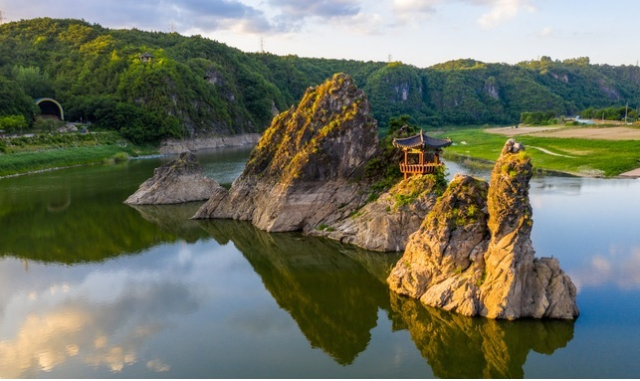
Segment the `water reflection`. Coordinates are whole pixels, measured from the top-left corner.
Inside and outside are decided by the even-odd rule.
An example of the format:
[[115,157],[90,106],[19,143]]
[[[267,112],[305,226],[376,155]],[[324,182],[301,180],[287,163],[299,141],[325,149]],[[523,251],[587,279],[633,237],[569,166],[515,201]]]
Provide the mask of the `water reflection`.
[[586,287],[599,287],[605,285],[612,284],[622,289],[628,290],[640,288],[640,247],[634,247],[626,249],[614,245],[610,247],[609,252],[606,256],[601,254],[592,256],[589,261],[582,267],[573,270],[571,275],[574,282],[579,290]]
[[[467,318],[424,307],[418,303],[388,294],[385,279],[389,268],[399,257],[369,252],[295,234],[267,234],[246,223],[230,221],[197,222],[188,220],[197,205],[132,208],[121,203],[165,160],[133,160],[122,166],[89,167],[0,180],[0,263],[0,377],[125,378],[157,377],[198,378],[216,377],[273,378],[320,377],[334,378],[431,377],[427,362],[437,377],[633,377],[637,374],[638,302],[640,279],[640,241],[634,232],[640,221],[640,180],[614,180],[538,177],[532,179],[531,190],[535,224],[532,238],[538,255],[559,257],[562,266],[581,289],[579,304],[584,314],[575,324],[570,322],[540,321],[499,322]],[[229,183],[240,172],[246,157],[234,154],[227,160],[222,155],[202,164],[210,176]],[[450,166],[449,173],[462,171]]]
[[147,221],[155,224],[163,231],[184,240],[189,243],[192,243],[202,239],[209,238],[209,235],[201,229],[201,225],[196,221],[190,219],[203,203],[199,202],[177,205],[128,205],[138,211],[143,218]]
[[[387,286],[368,270],[373,268],[375,273],[385,273],[396,257],[377,253],[361,254],[355,249],[340,248],[336,243],[324,239],[308,238],[290,234],[271,234],[263,232],[244,222],[230,221],[206,221],[202,225],[221,245],[231,240],[262,279],[263,284],[281,308],[289,313],[312,346],[320,348],[340,364],[351,364],[358,355],[365,350],[371,338],[370,330],[377,325],[377,312],[379,308],[390,310]],[[344,251],[350,251],[351,256],[344,255]]]
[[393,311],[392,316],[395,330],[408,329],[415,344],[429,364],[437,377],[446,378],[524,378],[523,366],[530,350],[549,355],[559,348],[565,347],[573,337],[574,321],[532,320],[524,320],[512,322],[478,318],[469,318],[437,309],[424,307],[419,301],[391,294],[391,303]]
[[[116,274],[114,280],[114,274],[95,274],[80,283],[68,283],[40,291],[18,292],[8,301],[3,299],[3,304],[17,316],[24,316],[16,324],[13,335],[5,337],[0,342],[0,378],[35,377],[42,371],[49,372],[64,365],[75,366],[82,364],[94,367],[105,367],[112,372],[121,372],[124,367],[140,361],[138,354],[143,343],[167,327],[168,316],[189,314],[198,308],[200,298],[185,284],[152,276],[125,274]],[[146,364],[149,369],[155,371],[167,371],[169,366],[159,359],[152,359]],[[16,299],[23,299],[22,305],[16,306]]]
[[531,180],[531,188],[533,193],[544,193],[546,195],[553,195],[578,196],[581,192],[583,182],[583,178],[575,178],[565,177],[561,178],[555,177],[537,176]]
[[[0,256],[10,256],[43,262],[52,262],[70,264],[101,261],[124,254],[136,253],[161,243],[174,242],[179,238],[174,232],[159,230],[156,226],[155,220],[151,223],[141,217],[137,211],[121,203],[128,193],[130,189],[110,189],[112,183],[117,183],[117,173],[106,172],[96,183],[83,183],[79,172],[68,171],[54,175],[50,175],[51,179],[41,181],[45,187],[36,186],[41,183],[29,177],[2,180],[3,187],[0,193],[0,229],[2,236],[0,243]],[[149,210],[147,217],[154,214]],[[188,236],[193,240],[196,236]]]

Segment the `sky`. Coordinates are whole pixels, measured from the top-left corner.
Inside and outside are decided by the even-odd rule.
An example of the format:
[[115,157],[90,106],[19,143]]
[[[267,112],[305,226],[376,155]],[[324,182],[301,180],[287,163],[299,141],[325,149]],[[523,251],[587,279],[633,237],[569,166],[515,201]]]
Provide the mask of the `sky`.
[[560,60],[588,56],[593,64],[636,65],[640,57],[640,50],[635,42],[640,31],[640,24],[635,19],[640,13],[640,0],[379,0],[132,0],[0,0],[0,8],[5,22],[42,17],[83,19],[110,28],[136,28],[142,30],[169,32],[172,28],[183,36],[201,35],[247,52],[263,51],[279,55],[296,55],[304,57],[350,59],[365,61],[399,61],[419,67],[426,67],[451,60],[469,58],[485,62],[500,62],[512,64],[545,56]]

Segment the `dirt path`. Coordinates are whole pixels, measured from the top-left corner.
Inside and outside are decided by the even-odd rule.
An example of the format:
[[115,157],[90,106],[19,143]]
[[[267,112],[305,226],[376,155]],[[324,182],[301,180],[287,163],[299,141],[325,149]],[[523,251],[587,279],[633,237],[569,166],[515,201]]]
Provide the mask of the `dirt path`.
[[499,134],[505,136],[529,135],[539,137],[570,138],[609,140],[640,140],[640,129],[621,126],[622,127],[577,127],[565,128],[557,127],[527,127],[513,128],[509,127],[485,129],[486,133]]
[[533,134],[546,131],[551,131],[559,129],[560,127],[545,126],[543,127],[517,127],[519,128],[509,127],[491,128],[483,130],[483,131],[488,133],[497,134],[510,137],[520,135]]
[[544,153],[554,156],[564,157],[569,158],[575,158],[574,156],[570,156],[556,153],[550,151],[544,148],[537,147],[531,146],[526,147],[529,148],[533,148],[539,150]]
[[640,178],[640,168],[637,168],[637,169],[627,172],[621,174],[620,176],[629,177],[633,177]]

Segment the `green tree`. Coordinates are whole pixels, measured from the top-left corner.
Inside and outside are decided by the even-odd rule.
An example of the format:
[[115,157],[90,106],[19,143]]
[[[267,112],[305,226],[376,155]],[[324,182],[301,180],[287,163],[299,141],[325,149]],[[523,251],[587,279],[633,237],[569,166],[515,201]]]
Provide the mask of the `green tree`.
[[4,131],[4,133],[10,134],[12,133],[21,132],[29,126],[26,120],[23,115],[11,115],[9,116],[0,116],[0,129]]
[[0,76],[0,116],[5,115],[22,115],[28,124],[32,124],[34,119],[34,115],[39,111],[33,100],[29,97],[17,83]]
[[13,66],[12,71],[14,80],[21,86],[25,93],[35,99],[45,97],[54,97],[52,82],[48,74],[41,72],[40,67],[33,67]]

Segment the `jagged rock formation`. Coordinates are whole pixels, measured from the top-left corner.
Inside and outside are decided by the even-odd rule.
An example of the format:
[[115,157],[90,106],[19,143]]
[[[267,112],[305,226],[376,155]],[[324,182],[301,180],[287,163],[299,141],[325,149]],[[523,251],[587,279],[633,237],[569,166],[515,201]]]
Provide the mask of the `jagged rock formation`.
[[323,223],[330,224],[346,217],[364,202],[366,185],[359,181],[363,175],[365,163],[376,154],[378,144],[377,123],[370,115],[369,103],[363,91],[356,88],[351,78],[343,74],[335,74],[332,79],[317,87],[309,88],[298,106],[278,115],[263,135],[250,157],[244,172],[233,184],[229,191],[216,191],[209,200],[195,215],[197,219],[222,218],[252,221],[258,228],[272,232],[304,230],[308,231]]
[[160,204],[175,204],[193,201],[200,201],[209,199],[212,193],[218,192],[223,188],[215,181],[205,177],[202,169],[197,159],[193,153],[189,152],[183,152],[178,159],[172,161],[155,169],[153,176],[140,185],[139,189],[125,200],[123,203],[137,205]]
[[439,181],[440,176],[434,175],[411,176],[397,184],[387,192],[383,193],[377,200],[369,203],[351,216],[323,229],[318,229],[308,232],[312,235],[326,236],[344,243],[352,244],[369,250],[380,251],[403,251],[411,234],[417,231],[428,212],[434,205],[438,196],[442,194],[446,185],[446,180]]
[[528,192],[532,170],[530,159],[524,155],[524,147],[510,138],[492,172],[490,188],[486,182],[462,175],[457,175],[427,217],[418,231],[411,236],[404,255],[391,272],[388,282],[393,291],[419,299],[424,304],[470,316],[479,315],[491,318],[513,319],[522,317],[574,319],[579,313],[575,302],[576,290],[570,279],[560,268],[556,258],[536,258],[530,237],[532,225],[532,212]]

